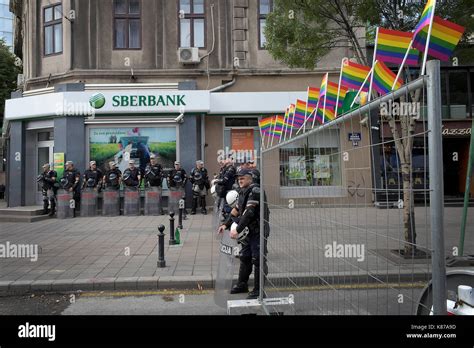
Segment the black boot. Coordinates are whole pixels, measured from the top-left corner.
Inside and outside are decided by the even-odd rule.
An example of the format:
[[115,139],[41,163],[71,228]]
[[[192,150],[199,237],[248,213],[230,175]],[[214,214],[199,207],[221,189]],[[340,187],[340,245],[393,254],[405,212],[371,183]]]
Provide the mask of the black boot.
[[[248,294],[247,299],[256,299],[259,297],[260,285],[260,270],[259,266],[255,265],[254,270],[254,287],[252,291]],[[264,298],[266,297],[265,292],[263,292],[263,296]],[[269,272],[266,270],[264,271],[265,275]]]
[[230,292],[231,294],[246,293],[248,292],[248,283],[249,277],[252,271],[252,268],[251,259],[247,257],[241,257],[240,261],[241,261],[239,270],[238,283],[232,288]]
[[201,197],[201,212],[203,215],[207,215],[206,202],[206,197]]
[[47,200],[43,200],[43,209],[42,214],[44,215],[48,214],[49,210],[48,209],[49,205],[49,201]]
[[55,201],[51,201],[51,207],[50,211],[48,215],[51,217],[53,217],[55,213],[55,208],[56,206]]
[[193,198],[191,213],[191,215],[195,215],[196,214],[197,204],[198,199],[197,198]]

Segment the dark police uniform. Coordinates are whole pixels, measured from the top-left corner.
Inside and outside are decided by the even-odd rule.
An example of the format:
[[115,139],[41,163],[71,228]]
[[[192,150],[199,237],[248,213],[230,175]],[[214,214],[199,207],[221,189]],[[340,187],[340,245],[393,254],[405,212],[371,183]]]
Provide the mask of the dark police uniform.
[[93,188],[99,187],[103,177],[103,172],[99,169],[93,170],[89,169],[84,172],[83,179],[83,187],[89,186],[88,185],[89,178],[94,180]]
[[216,182],[216,190],[220,198],[225,198],[228,191],[232,190],[234,184],[236,179],[236,167],[231,164],[229,164],[222,168],[221,169],[219,175]]
[[[135,167],[134,169],[128,168],[126,169],[123,174],[123,180],[124,184],[128,187],[136,187],[140,184],[138,176],[140,175],[140,169]],[[128,177],[128,179],[125,178]]]
[[48,208],[50,204],[49,216],[54,215],[56,206],[56,196],[58,188],[58,185],[56,184],[57,172],[53,170],[49,170],[48,172],[43,172],[41,176],[42,189],[43,203],[43,213],[48,215]]
[[151,187],[160,187],[162,186],[163,174],[163,170],[161,165],[157,163],[158,164],[152,165],[152,163],[148,164],[145,170],[145,179],[147,184]]
[[[170,173],[168,183],[169,187],[178,188],[185,187],[185,185],[187,181],[187,177],[186,172],[183,168],[177,169],[179,170],[173,169]],[[176,183],[175,179],[175,176],[177,176],[181,177],[182,182],[180,184]]]
[[190,180],[193,186],[193,202],[191,214],[195,214],[198,204],[198,199],[200,199],[201,209],[201,214],[207,214],[206,205],[206,197],[207,191],[210,187],[207,169],[203,168],[199,169],[195,167],[191,170]]
[[[249,294],[249,298],[257,298],[259,293],[260,277],[260,218],[260,195],[262,194],[258,184],[253,183],[248,187],[241,189],[236,207],[238,214],[237,218],[229,217],[225,224],[228,229],[235,220],[238,223],[236,232],[241,233],[245,228],[249,228],[249,233],[246,239],[242,244],[242,248],[240,252],[240,263],[239,276],[237,285],[233,287],[231,293],[240,293],[248,291],[248,284],[249,277],[252,271],[252,264],[254,267],[254,290]],[[269,209],[267,203],[266,196],[264,196],[264,238],[265,236],[264,250],[265,260],[267,253],[267,240],[270,231],[269,224]],[[250,170],[242,170],[238,175],[245,175],[252,174]],[[264,274],[267,275],[268,271],[266,261],[264,267]]]
[[65,170],[63,176],[66,179],[67,183],[64,189],[68,191],[71,187],[73,190],[73,198],[75,202],[75,211],[79,206],[80,208],[80,180],[81,176],[79,171],[77,169],[73,168],[72,170]]
[[[105,182],[106,186],[117,190],[120,189],[120,179],[122,175],[121,171],[117,168],[109,170],[108,170],[105,175]],[[117,178],[114,182],[111,182],[110,177],[111,174],[115,174]]]

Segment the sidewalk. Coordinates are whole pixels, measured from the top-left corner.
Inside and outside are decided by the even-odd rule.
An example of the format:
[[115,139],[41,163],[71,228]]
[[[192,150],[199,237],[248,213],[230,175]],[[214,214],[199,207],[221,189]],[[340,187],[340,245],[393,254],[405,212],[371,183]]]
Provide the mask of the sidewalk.
[[[0,244],[37,244],[40,248],[37,262],[32,262],[28,259],[10,258],[0,258],[0,294],[22,294],[32,291],[123,290],[212,288],[216,274],[219,252],[219,243],[211,227],[212,215],[203,216],[198,214],[184,221],[184,229],[181,234],[181,246],[169,246],[169,216],[154,217],[80,218],[68,220],[52,219],[31,224],[19,223],[0,223]],[[384,258],[376,249],[398,247],[398,243],[388,246],[388,239],[379,237],[380,241],[367,240],[367,259],[356,273],[350,266],[337,261],[316,263],[316,259],[320,260],[324,251],[313,260],[318,275],[341,276],[346,281],[352,277],[366,281],[367,275],[363,269],[388,281],[426,281],[430,279],[430,263],[397,264]],[[308,251],[312,246],[300,242],[291,244],[285,242],[285,234],[290,229],[297,232],[300,227],[302,238],[317,226],[297,226],[281,212],[273,211],[271,219],[281,227],[272,230],[269,248],[270,277],[281,278],[288,274],[295,278],[308,276],[308,268],[290,260],[286,255],[289,251],[296,260],[308,261]],[[458,242],[461,208],[446,208],[446,251],[448,256]],[[324,245],[334,240],[351,244],[365,236],[364,231],[336,229],[332,228],[320,233],[319,245]],[[360,217],[359,226],[367,226],[374,214],[376,221],[385,213],[391,220],[380,220],[377,228],[382,228],[384,222],[389,221],[392,225],[385,227],[381,233],[399,233],[398,210],[381,211],[371,207],[365,221]],[[165,250],[166,268],[157,268],[157,227],[161,224],[166,225]],[[470,213],[465,249],[466,253],[474,251],[473,233],[474,217]],[[418,227],[419,241],[428,240],[424,233],[428,228]],[[338,214],[342,219],[358,212],[348,209],[345,214],[340,208]],[[287,251],[281,251],[282,247],[288,247]],[[419,220],[424,223],[425,219],[420,216]]]

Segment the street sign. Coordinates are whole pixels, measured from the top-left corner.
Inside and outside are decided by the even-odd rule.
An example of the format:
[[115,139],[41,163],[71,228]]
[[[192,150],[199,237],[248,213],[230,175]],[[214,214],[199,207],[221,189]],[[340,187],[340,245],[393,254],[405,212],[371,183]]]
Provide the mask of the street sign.
[[352,141],[354,147],[360,146],[359,145],[359,143],[362,139],[361,133],[349,133],[348,135],[349,141]]

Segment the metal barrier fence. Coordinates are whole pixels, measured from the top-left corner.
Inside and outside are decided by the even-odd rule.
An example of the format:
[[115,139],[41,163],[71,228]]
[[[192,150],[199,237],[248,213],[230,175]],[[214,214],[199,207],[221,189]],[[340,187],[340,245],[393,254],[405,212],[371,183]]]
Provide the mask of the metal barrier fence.
[[[260,272],[260,301],[266,313],[334,315],[386,315],[413,314],[417,311],[419,295],[423,287],[432,279],[433,283],[432,292],[434,314],[446,314],[446,285],[443,216],[443,176],[441,102],[439,61],[431,61],[428,65],[428,74],[389,94],[375,100],[330,122],[268,148],[262,148],[261,165],[261,188],[265,191],[270,212],[270,234],[267,239],[261,232],[261,244],[267,243],[268,253],[264,254],[261,247]],[[264,216],[262,195],[260,216]],[[421,304],[431,311],[431,304]],[[291,304],[281,309],[282,302]],[[264,274],[265,263],[268,267],[268,273]],[[265,222],[261,219],[261,231]]]

